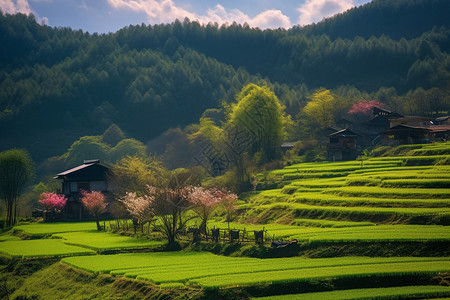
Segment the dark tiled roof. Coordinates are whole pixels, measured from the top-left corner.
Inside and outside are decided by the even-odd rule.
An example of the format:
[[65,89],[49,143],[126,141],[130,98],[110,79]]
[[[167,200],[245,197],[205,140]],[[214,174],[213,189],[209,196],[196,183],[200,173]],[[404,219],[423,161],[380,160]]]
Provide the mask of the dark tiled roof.
[[[65,171],[57,174],[54,178],[57,179],[63,179],[69,177],[71,178],[86,177],[86,176],[96,178],[100,177],[104,177],[104,175],[100,175],[105,172],[108,168],[102,165],[101,165],[99,160],[86,160],[83,164]],[[92,170],[87,168],[93,167],[91,166],[95,166]]]
[[78,171],[93,165],[97,163],[86,163],[82,165],[81,165],[65,171],[60,173],[55,176],[59,177],[61,176],[65,176],[67,175]]
[[347,128],[348,129],[343,129],[333,133],[329,135],[328,136],[328,137],[335,136],[352,136],[356,137],[357,135],[356,133],[351,130]]

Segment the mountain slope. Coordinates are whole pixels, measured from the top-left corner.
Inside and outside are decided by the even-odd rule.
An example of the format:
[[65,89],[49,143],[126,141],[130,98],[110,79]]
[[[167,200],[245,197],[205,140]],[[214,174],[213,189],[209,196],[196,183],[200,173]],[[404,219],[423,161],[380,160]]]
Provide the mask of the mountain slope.
[[[248,82],[270,85],[294,119],[308,100],[307,96],[316,88],[323,87],[335,90],[338,95],[362,99],[369,97],[392,102],[400,111],[403,106],[410,108],[408,93],[417,89],[437,89],[437,95],[445,95],[450,86],[450,28],[444,27],[425,32],[433,18],[438,26],[443,25],[442,14],[447,15],[446,0],[392,2],[379,0],[309,27],[289,30],[259,30],[236,24],[227,27],[210,24],[206,26],[187,20],[166,25],[130,26],[111,34],[104,35],[90,34],[65,28],[52,28],[37,24],[34,17],[21,15],[0,15],[0,43],[7,46],[0,48],[0,150],[16,147],[27,147],[37,161],[63,153],[72,142],[83,135],[98,135],[115,122],[129,135],[146,142],[171,127],[181,127],[197,121],[204,109],[218,107],[222,101],[233,101],[235,94]],[[363,24],[379,24],[378,15],[385,10],[393,11],[388,19],[402,18],[406,20],[402,24],[388,23],[373,35],[387,34],[369,38],[356,37],[350,29],[359,28],[370,33],[372,29]],[[408,35],[409,30],[402,25],[416,22],[418,10],[429,17]],[[439,111],[450,110],[448,103],[438,98]],[[408,38],[392,39],[386,36],[391,32]],[[431,114],[419,106],[412,113]],[[56,137],[58,144],[48,147]],[[417,12],[410,16],[405,11]]]

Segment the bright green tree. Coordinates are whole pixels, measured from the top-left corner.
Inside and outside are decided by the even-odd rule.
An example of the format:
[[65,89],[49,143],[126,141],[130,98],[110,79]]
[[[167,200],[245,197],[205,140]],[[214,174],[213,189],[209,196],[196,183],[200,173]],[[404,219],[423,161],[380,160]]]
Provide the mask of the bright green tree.
[[243,138],[241,133],[245,133],[246,140],[242,141],[250,145],[249,153],[253,154],[261,151],[263,157],[262,161],[270,161],[279,157],[279,151],[281,143],[286,138],[286,130],[287,124],[291,122],[290,118],[284,112],[285,107],[280,102],[276,95],[266,86],[260,86],[253,84],[248,84],[236,96],[237,102],[231,105],[226,126],[233,143],[240,147],[243,143],[236,143],[236,133],[239,139]]
[[3,198],[6,204],[6,225],[11,226],[15,224],[17,219],[17,207],[18,201],[27,186],[30,182],[34,175],[34,164],[28,152],[24,150],[12,149],[0,153],[0,197]]
[[324,89],[319,89],[313,94],[309,97],[310,100],[304,108],[303,111],[312,121],[313,119],[319,128],[324,129],[333,125],[334,123],[334,117],[333,113],[336,102],[336,97],[332,94],[330,90]]

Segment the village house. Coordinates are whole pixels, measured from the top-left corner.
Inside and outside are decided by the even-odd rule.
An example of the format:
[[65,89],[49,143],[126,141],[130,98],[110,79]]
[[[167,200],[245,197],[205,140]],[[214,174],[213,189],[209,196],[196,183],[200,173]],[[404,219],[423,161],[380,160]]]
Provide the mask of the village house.
[[419,116],[406,116],[398,118],[393,118],[389,119],[390,123],[390,128],[392,128],[398,125],[404,125],[418,127],[426,128],[431,126],[433,123],[433,119],[431,118]]
[[329,135],[329,142],[327,146],[328,154],[328,161],[339,161],[352,160],[357,158],[358,154],[357,144],[356,140],[358,136],[355,132],[347,128],[333,133]]
[[369,139],[372,145],[375,145],[379,143],[381,138],[380,133],[387,129],[391,127],[391,120],[395,120],[395,119],[404,117],[404,115],[391,111],[381,108],[373,107],[372,118],[362,123],[360,128],[359,128],[358,132],[362,133],[363,139]]
[[391,127],[388,129],[382,132],[382,145],[389,146],[408,144],[414,144],[429,143],[448,140],[450,136],[450,126],[448,122],[449,117],[442,117],[435,120],[427,117],[413,116],[406,116],[404,117],[391,120]]
[[434,125],[438,126],[439,125],[450,125],[450,116],[444,116],[446,117],[442,117],[436,118],[436,119],[434,123]]
[[400,124],[385,130],[382,134],[382,145],[387,146],[394,146],[406,144],[419,144],[428,143],[432,141],[432,137],[430,129],[426,127],[422,127]]
[[362,149],[380,144],[386,146],[393,146],[407,144],[415,144],[436,142],[449,140],[450,136],[450,116],[440,117],[434,120],[432,118],[419,116],[407,116],[381,108],[374,107],[372,111],[372,118],[364,122],[359,123],[350,121],[343,119],[335,124],[339,127],[333,127],[327,128],[328,132],[323,134],[329,138],[329,143],[327,144],[328,160],[333,161],[338,161],[351,160],[356,158]]
[[53,178],[61,180],[61,192],[68,198],[65,209],[65,217],[68,219],[77,219],[81,220],[89,217],[88,212],[83,207],[80,201],[81,197],[81,191],[99,191],[108,194],[110,190],[107,181],[107,176],[109,169],[105,166],[101,164],[99,160],[85,160],[83,164],[60,173]]

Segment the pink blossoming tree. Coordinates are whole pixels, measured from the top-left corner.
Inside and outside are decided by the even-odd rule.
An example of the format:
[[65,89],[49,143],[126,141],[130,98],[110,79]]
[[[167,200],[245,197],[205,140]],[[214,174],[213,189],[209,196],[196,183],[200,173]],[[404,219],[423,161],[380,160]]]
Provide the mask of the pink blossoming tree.
[[220,203],[221,199],[215,195],[213,189],[204,189],[201,187],[194,187],[190,193],[188,197],[189,202],[193,204],[193,210],[201,220],[201,224],[200,224],[199,228],[202,233],[206,234],[207,222],[209,218],[212,213]]
[[175,250],[178,246],[176,240],[178,233],[185,229],[188,218],[186,218],[185,213],[191,207],[188,199],[190,188],[179,185],[176,185],[171,187],[166,186],[162,187],[148,186],[148,191],[147,195],[154,198],[154,202],[153,206],[155,215],[157,219],[153,226],[166,237],[168,241],[168,247]]
[[143,227],[144,223],[153,219],[154,215],[154,207],[153,209],[155,199],[154,195],[147,195],[139,196],[135,193],[131,192],[127,192],[124,197],[120,198],[119,200],[125,207],[127,211],[133,219],[137,221],[137,223],[141,228],[142,233],[143,231]]
[[227,212],[227,220],[229,225],[231,218],[232,211],[235,209],[234,201],[237,199],[237,195],[226,191],[215,188],[205,189],[201,187],[194,187],[189,195],[188,199],[193,205],[193,209],[194,211],[202,221],[200,227],[199,226],[200,231],[206,234],[207,222],[211,215],[214,210],[222,203]]
[[53,219],[54,214],[57,214],[61,212],[64,207],[66,203],[67,199],[64,195],[60,195],[55,193],[47,192],[43,192],[45,193],[41,193],[40,197],[39,204],[43,206],[45,214],[45,221],[49,221],[51,215],[51,219]]
[[234,212],[236,211],[238,207],[235,203],[238,198],[239,197],[235,194],[227,191],[220,191],[221,193],[221,206],[225,209],[226,213],[226,220],[228,224],[228,229],[230,229],[230,222],[232,221]]
[[375,100],[367,101],[369,100],[364,100],[357,103],[354,103],[348,113],[354,115],[359,115],[368,116],[373,108],[373,107],[386,108],[385,104],[379,101]]
[[102,213],[106,212],[106,208],[107,204],[106,202],[106,198],[104,194],[98,191],[92,191],[90,192],[86,191],[82,191],[81,193],[83,197],[81,199],[82,204],[84,205],[91,215],[93,215],[96,221],[97,226],[97,230],[100,231],[101,229],[99,222],[99,218]]

